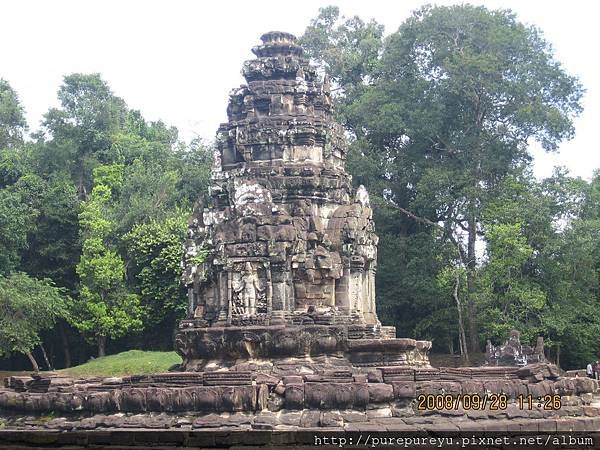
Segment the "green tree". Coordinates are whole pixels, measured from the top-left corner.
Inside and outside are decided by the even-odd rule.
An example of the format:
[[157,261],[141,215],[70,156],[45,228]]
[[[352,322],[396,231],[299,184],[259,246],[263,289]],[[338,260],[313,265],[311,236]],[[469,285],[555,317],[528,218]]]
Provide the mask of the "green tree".
[[345,122],[344,115],[345,107],[358,95],[363,91],[363,87],[367,84],[378,65],[383,43],[383,37],[384,27],[373,20],[365,22],[358,16],[347,18],[340,15],[339,7],[333,6],[320,8],[317,18],[313,19],[300,39],[300,43],[311,57],[331,79],[334,85],[332,92],[338,101],[336,112],[341,121]]
[[76,73],[64,77],[63,83],[58,92],[61,108],[51,108],[44,117],[44,134],[37,136],[41,138],[48,138],[44,152],[51,152],[54,158],[45,161],[45,170],[52,173],[66,171],[70,174],[81,199],[85,199],[92,185],[92,171],[97,166],[116,162],[110,150],[113,142],[113,135],[125,126],[128,111],[124,101],[113,94],[108,85],[99,74],[80,74]]
[[[76,292],[78,281],[75,268],[81,253],[81,245],[79,239],[79,229],[78,216],[80,204],[75,186],[68,179],[58,176],[46,180],[31,174],[29,183],[23,183],[21,189],[26,192],[27,201],[37,212],[33,226],[28,234],[27,245],[22,253],[21,262],[21,269],[34,277],[51,279],[59,286],[67,288],[71,292]],[[24,181],[25,177],[20,180],[19,185]]]
[[16,269],[20,265],[22,252],[27,246],[27,241],[28,234],[34,227],[35,218],[37,215],[37,211],[24,201],[21,193],[14,189],[0,189],[0,274],[6,274]]
[[525,339],[532,342],[536,335],[544,336],[546,345],[557,362],[567,367],[580,367],[593,359],[600,346],[598,335],[600,323],[600,304],[597,297],[598,288],[597,257],[598,222],[592,217],[587,217],[583,211],[593,202],[592,187],[582,180],[570,177],[564,170],[556,170],[553,176],[538,182],[531,173],[524,172],[517,176],[506,177],[499,187],[499,195],[487,204],[482,216],[484,238],[487,245],[487,257],[478,270],[479,274],[476,292],[482,334],[500,344],[510,328],[519,328]]
[[120,165],[98,166],[94,171],[94,186],[89,199],[83,203],[80,215],[80,222],[83,245],[81,258],[76,270],[81,279],[80,300],[76,307],[73,323],[80,331],[93,337],[97,343],[99,356],[105,356],[107,338],[119,338],[128,332],[142,329],[142,312],[137,295],[129,292],[125,284],[125,268],[123,260],[114,248],[112,232],[115,226],[111,219],[111,203],[113,196],[118,198],[118,193],[123,183],[123,167]]
[[534,250],[527,242],[527,238],[522,232],[522,225],[518,223],[489,225],[486,230],[488,261],[478,280],[479,289],[475,291],[479,311],[482,317],[480,321],[483,334],[497,342],[505,339],[512,329],[522,330],[525,341],[531,341],[545,332],[539,320],[547,302],[546,294],[535,278],[526,276],[526,265],[531,262]]
[[39,334],[43,330],[52,328],[59,317],[65,317],[68,313],[66,296],[63,290],[54,286],[49,280],[39,280],[22,273],[14,273],[9,275],[0,275],[0,356],[6,356],[13,352],[23,353],[28,357],[35,371],[39,371],[39,366],[32,353],[33,349],[41,343]]
[[600,351],[600,247],[600,215],[600,199],[597,194],[600,179],[597,172],[589,184],[579,179],[570,178],[564,171],[557,171],[552,177],[544,181],[543,188],[554,201],[556,213],[555,227],[559,239],[552,240],[544,252],[540,272],[543,277],[543,285],[548,287],[549,307],[542,319],[557,360],[567,367],[581,367],[590,361],[597,359]]
[[175,215],[161,220],[153,220],[147,223],[136,224],[130,232],[124,236],[128,254],[132,265],[131,270],[132,276],[136,279],[142,305],[148,310],[148,318],[146,325],[155,331],[151,334],[160,336],[163,342],[167,342],[169,349],[173,329],[176,324],[176,320],[184,317],[187,306],[186,294],[180,280],[182,272],[181,262],[183,257],[183,244],[186,235],[189,212],[185,211],[177,211]]
[[[581,111],[580,100],[583,91],[577,80],[564,72],[538,29],[520,24],[510,11],[490,11],[483,7],[462,5],[447,7],[425,7],[415,13],[393,34],[386,39],[376,69],[361,78],[360,96],[343,99],[345,124],[356,137],[353,167],[376,167],[378,175],[373,186],[390,205],[406,213],[408,217],[425,219],[425,223],[442,224],[446,238],[457,242],[467,277],[466,299],[470,348],[479,350],[480,340],[475,295],[478,260],[476,243],[482,229],[482,209],[497,193],[497,187],[502,179],[531,160],[526,148],[530,139],[538,140],[547,151],[556,150],[559,141],[573,137],[572,117]],[[358,178],[373,178],[371,173],[359,168]]]
[[6,80],[0,78],[0,150],[7,148],[13,148],[23,143],[23,135],[27,129],[27,124],[24,115],[24,111],[19,101],[17,94]]
[[[82,334],[104,347],[107,338],[128,338],[111,344],[117,346],[165,347],[171,342],[170,329],[186,303],[179,284],[175,260],[184,240],[185,216],[189,215],[193,204],[206,189],[210,175],[212,149],[198,139],[186,144],[178,140],[177,129],[160,121],[147,122],[139,111],[130,110],[122,99],[115,96],[106,82],[97,74],[73,74],[65,77],[58,93],[60,107],[48,110],[43,125],[43,132],[34,134],[35,142],[23,142],[21,138],[26,130],[24,121],[14,120],[15,114],[0,114],[0,128],[10,130],[11,142],[0,149],[0,273],[8,274],[18,270],[37,278],[50,278],[57,286],[66,287],[73,299],[69,305],[74,313],[70,319],[73,330],[60,318],[53,333],[45,333],[44,338],[65,348],[65,364],[70,365],[69,346],[77,343],[79,348],[84,348],[79,357],[84,358],[87,350],[79,339]],[[153,242],[150,254],[129,249],[132,242],[128,237],[135,228],[141,241],[153,238],[147,233],[158,232],[162,240]],[[21,111],[16,94],[3,83],[2,111]],[[151,321],[141,324],[142,312],[152,312]],[[151,273],[143,270],[146,263],[152,268]]]

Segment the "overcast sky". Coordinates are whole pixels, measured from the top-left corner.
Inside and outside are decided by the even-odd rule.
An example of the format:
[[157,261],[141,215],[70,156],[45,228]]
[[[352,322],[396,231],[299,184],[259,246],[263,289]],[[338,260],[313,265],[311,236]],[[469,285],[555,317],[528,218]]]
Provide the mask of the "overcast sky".
[[[20,96],[32,131],[38,128],[42,116],[50,106],[57,106],[56,92],[64,75],[75,72],[100,72],[116,94],[150,120],[160,119],[178,128],[182,137],[188,139],[198,135],[211,141],[219,123],[226,120],[226,107],[229,91],[243,82],[240,72],[243,61],[252,57],[250,49],[257,44],[262,33],[272,30],[286,31],[300,35],[321,6],[337,4],[345,16],[357,15],[366,20],[373,18],[385,25],[386,33],[394,32],[411,12],[426,3],[445,5],[459,3],[450,1],[426,2],[413,0],[279,1],[89,0],[0,0],[0,77],[8,80]],[[597,43],[600,2],[581,0],[560,1],[486,0],[471,3],[482,4],[491,9],[511,8],[522,22],[538,26],[553,45],[558,59],[570,74],[577,75],[587,90],[584,100],[585,111],[576,121],[576,138],[560,146],[560,153],[549,155],[534,147],[536,176],[548,176],[555,164],[568,167],[573,175],[589,178],[595,168],[600,168],[600,153],[597,145],[600,111],[600,68]]]

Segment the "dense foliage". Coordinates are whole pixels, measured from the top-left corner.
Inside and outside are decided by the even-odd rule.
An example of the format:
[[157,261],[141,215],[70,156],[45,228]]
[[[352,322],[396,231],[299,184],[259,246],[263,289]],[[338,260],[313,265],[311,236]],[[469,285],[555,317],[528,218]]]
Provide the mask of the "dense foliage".
[[0,354],[22,353],[33,359],[48,355],[47,365],[66,366],[87,360],[90,355],[99,355],[133,347],[171,349],[173,328],[185,312],[186,297],[179,283],[182,248],[187,223],[194,201],[205,193],[210,173],[212,151],[200,141],[185,143],[178,139],[177,130],[160,122],[147,122],[138,111],[129,109],[123,99],[116,97],[99,74],[73,74],[65,77],[58,93],[59,107],[50,109],[44,117],[41,130],[31,135],[31,141],[24,140],[27,128],[17,95],[3,79],[0,85],[0,275],[0,293],[4,320],[0,326]]
[[[548,180],[537,181],[531,172],[532,162],[528,147],[535,140],[547,151],[556,151],[560,142],[574,136],[573,119],[581,110],[583,90],[577,79],[564,71],[539,29],[521,24],[510,11],[463,5],[446,7],[427,6],[414,12],[395,32],[384,38],[380,24],[342,17],[337,7],[323,8],[307,28],[302,40],[314,61],[327,71],[333,82],[340,119],[351,137],[349,168],[356,182],[367,186],[376,204],[376,222],[381,239],[377,285],[382,319],[396,325],[401,335],[432,339],[438,351],[457,351],[467,358],[470,352],[479,352],[488,338],[499,344],[513,327],[520,330],[527,341],[543,334],[554,355],[568,365],[580,365],[600,353],[600,303],[593,238],[595,223],[583,214],[595,200],[593,186],[560,170]],[[586,265],[583,271],[573,272],[574,265]]]
[[35,346],[42,344],[39,335],[41,330],[48,329],[54,326],[58,317],[65,317],[68,313],[66,298],[61,290],[52,285],[48,280],[39,280],[22,273],[14,273],[8,276],[0,275],[0,356],[16,352],[27,355],[35,371],[40,369],[32,353]]
[[[339,121],[346,127],[351,144],[348,167],[356,184],[363,184],[370,190],[380,242],[377,287],[379,315],[384,323],[396,325],[399,335],[434,340],[434,350],[468,355],[479,351],[488,339],[499,344],[514,327],[529,341],[542,334],[553,358],[570,368],[600,357],[600,171],[590,182],[572,177],[561,168],[544,181],[533,177],[529,144],[536,140],[549,152],[574,135],[573,118],[580,112],[583,90],[577,79],[564,71],[539,29],[521,24],[511,12],[464,5],[420,8],[387,38],[380,23],[342,17],[336,7],[323,8],[300,39],[311,57],[331,79]],[[5,80],[0,80],[0,330],[0,355],[24,353],[35,367],[43,355],[47,365],[68,366],[95,356],[131,348],[171,350],[174,326],[185,310],[186,300],[180,283],[182,247],[193,203],[207,191],[212,152],[201,141],[181,142],[176,129],[159,122],[149,122],[114,94],[99,74],[72,74],[65,77],[58,91],[59,106],[46,112],[41,129],[30,135],[17,94]]]

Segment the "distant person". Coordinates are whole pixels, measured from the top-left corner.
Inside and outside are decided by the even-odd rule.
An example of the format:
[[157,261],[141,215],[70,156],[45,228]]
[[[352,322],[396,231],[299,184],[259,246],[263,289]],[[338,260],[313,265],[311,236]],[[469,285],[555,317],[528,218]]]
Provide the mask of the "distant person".
[[594,373],[593,368],[591,363],[588,363],[586,367],[586,373],[589,379],[590,378],[594,378]]
[[597,381],[600,377],[600,361],[596,361],[596,363],[593,368],[594,373],[594,377]]

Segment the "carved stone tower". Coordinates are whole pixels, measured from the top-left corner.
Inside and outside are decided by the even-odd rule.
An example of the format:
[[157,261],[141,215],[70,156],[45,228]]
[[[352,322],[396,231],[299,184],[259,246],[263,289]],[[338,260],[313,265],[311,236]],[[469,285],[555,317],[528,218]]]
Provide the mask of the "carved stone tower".
[[189,294],[189,318],[181,322],[175,344],[188,370],[203,368],[212,362],[218,365],[233,365],[246,360],[272,361],[290,358],[320,357],[324,364],[346,365],[403,364],[426,365],[430,342],[395,338],[395,328],[381,326],[375,310],[375,276],[378,238],[375,234],[368,194],[362,185],[353,193],[350,177],[345,169],[347,148],[342,127],[333,120],[332,101],[328,79],[320,80],[292,34],[270,31],[261,37],[263,44],[251,49],[257,58],[245,62],[242,73],[248,83],[231,92],[227,110],[228,122],[219,126],[210,195],[211,203],[206,209],[198,206],[190,223],[186,249],[184,278]]

